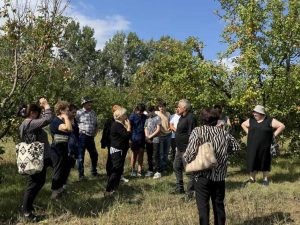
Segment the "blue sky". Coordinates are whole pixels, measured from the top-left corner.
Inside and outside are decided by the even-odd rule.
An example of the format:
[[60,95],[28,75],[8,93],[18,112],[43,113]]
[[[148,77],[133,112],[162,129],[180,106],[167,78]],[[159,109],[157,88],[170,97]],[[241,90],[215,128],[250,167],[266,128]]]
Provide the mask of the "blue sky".
[[114,35],[118,31],[131,32],[136,32],[141,39],[146,40],[153,38],[157,40],[163,35],[169,35],[174,38],[180,40],[184,40],[189,36],[195,36],[205,43],[204,54],[205,58],[213,60],[217,58],[217,53],[225,49],[227,45],[220,43],[221,39],[220,35],[224,27],[224,24],[213,11],[220,8],[218,1],[212,0],[122,0],[71,0],[70,15],[78,20],[81,25],[87,25],[95,28],[95,36],[98,42],[97,47],[102,48],[106,41]]

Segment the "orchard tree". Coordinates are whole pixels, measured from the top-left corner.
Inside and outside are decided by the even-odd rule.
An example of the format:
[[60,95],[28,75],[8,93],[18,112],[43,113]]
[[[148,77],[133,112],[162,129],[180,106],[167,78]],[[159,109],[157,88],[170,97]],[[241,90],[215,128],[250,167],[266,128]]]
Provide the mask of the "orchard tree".
[[[67,19],[62,15],[68,3],[61,0],[48,0],[36,1],[35,7],[30,6],[30,1],[13,1],[5,0],[1,4],[0,13],[1,19],[5,23],[1,25],[0,40],[0,100],[0,139],[7,133],[14,122],[17,110],[19,105],[24,102],[29,102],[45,93],[50,72],[55,68],[56,64],[52,52],[53,46],[59,45],[59,41]],[[35,83],[36,80],[44,81],[39,84]],[[64,74],[60,74],[62,81]]]

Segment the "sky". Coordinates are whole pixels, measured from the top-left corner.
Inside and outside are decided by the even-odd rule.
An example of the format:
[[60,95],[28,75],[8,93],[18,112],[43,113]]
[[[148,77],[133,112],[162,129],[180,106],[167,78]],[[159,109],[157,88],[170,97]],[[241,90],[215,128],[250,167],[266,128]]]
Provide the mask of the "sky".
[[213,11],[220,9],[219,3],[214,0],[71,0],[69,9],[67,13],[80,23],[81,26],[89,26],[95,29],[95,37],[97,41],[97,49],[102,48],[105,44],[116,32],[121,31],[126,33],[131,32],[135,32],[142,40],[146,41],[152,39],[157,40],[164,35],[168,35],[178,40],[185,40],[188,36],[193,36],[197,37],[204,42],[204,46],[203,54],[206,59],[213,60],[217,60],[217,53],[225,50],[226,46],[221,40],[220,36],[225,25]]

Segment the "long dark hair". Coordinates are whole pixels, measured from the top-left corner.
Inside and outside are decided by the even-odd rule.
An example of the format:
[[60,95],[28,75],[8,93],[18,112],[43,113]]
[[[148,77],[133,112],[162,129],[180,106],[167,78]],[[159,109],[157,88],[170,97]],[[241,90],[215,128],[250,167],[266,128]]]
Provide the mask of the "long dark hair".
[[18,112],[18,116],[20,116],[24,118],[25,118],[29,117],[31,112],[37,112],[38,114],[38,118],[40,115],[42,110],[40,106],[34,103],[30,103],[32,104],[26,104],[28,105],[23,104],[20,108]]

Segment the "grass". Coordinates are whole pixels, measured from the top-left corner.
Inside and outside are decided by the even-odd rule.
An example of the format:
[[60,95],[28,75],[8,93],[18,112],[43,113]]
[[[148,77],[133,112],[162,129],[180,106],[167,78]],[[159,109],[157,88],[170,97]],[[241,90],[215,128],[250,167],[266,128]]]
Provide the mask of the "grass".
[[[121,183],[118,194],[113,198],[104,198],[103,193],[106,183],[105,175],[97,179],[91,177],[83,182],[78,182],[78,177],[76,169],[71,172],[70,182],[68,193],[58,201],[50,201],[51,189],[50,191],[51,169],[48,169],[47,182],[34,202],[38,214],[43,214],[45,218],[40,224],[96,224],[117,225],[122,224],[165,225],[198,224],[198,214],[195,201],[186,203],[180,197],[169,194],[175,184],[175,177],[173,173],[156,180],[146,178],[138,179],[131,179],[128,184]],[[273,166],[270,178],[271,182],[269,187],[262,187],[260,178],[256,184],[243,187],[243,183],[247,178],[246,173],[239,167],[230,167],[226,181],[226,201],[227,225],[267,225],[300,224],[300,160],[282,157],[273,161]],[[14,145],[12,141],[1,143],[6,151],[0,163],[0,174],[4,175],[0,185],[0,224],[24,224],[21,219],[20,208],[23,193],[26,182],[26,178],[17,173]],[[106,150],[100,149],[99,166],[101,175],[105,173],[104,167],[106,156]],[[89,175],[89,157],[86,157],[86,175]],[[128,177],[129,156],[124,174]]]

